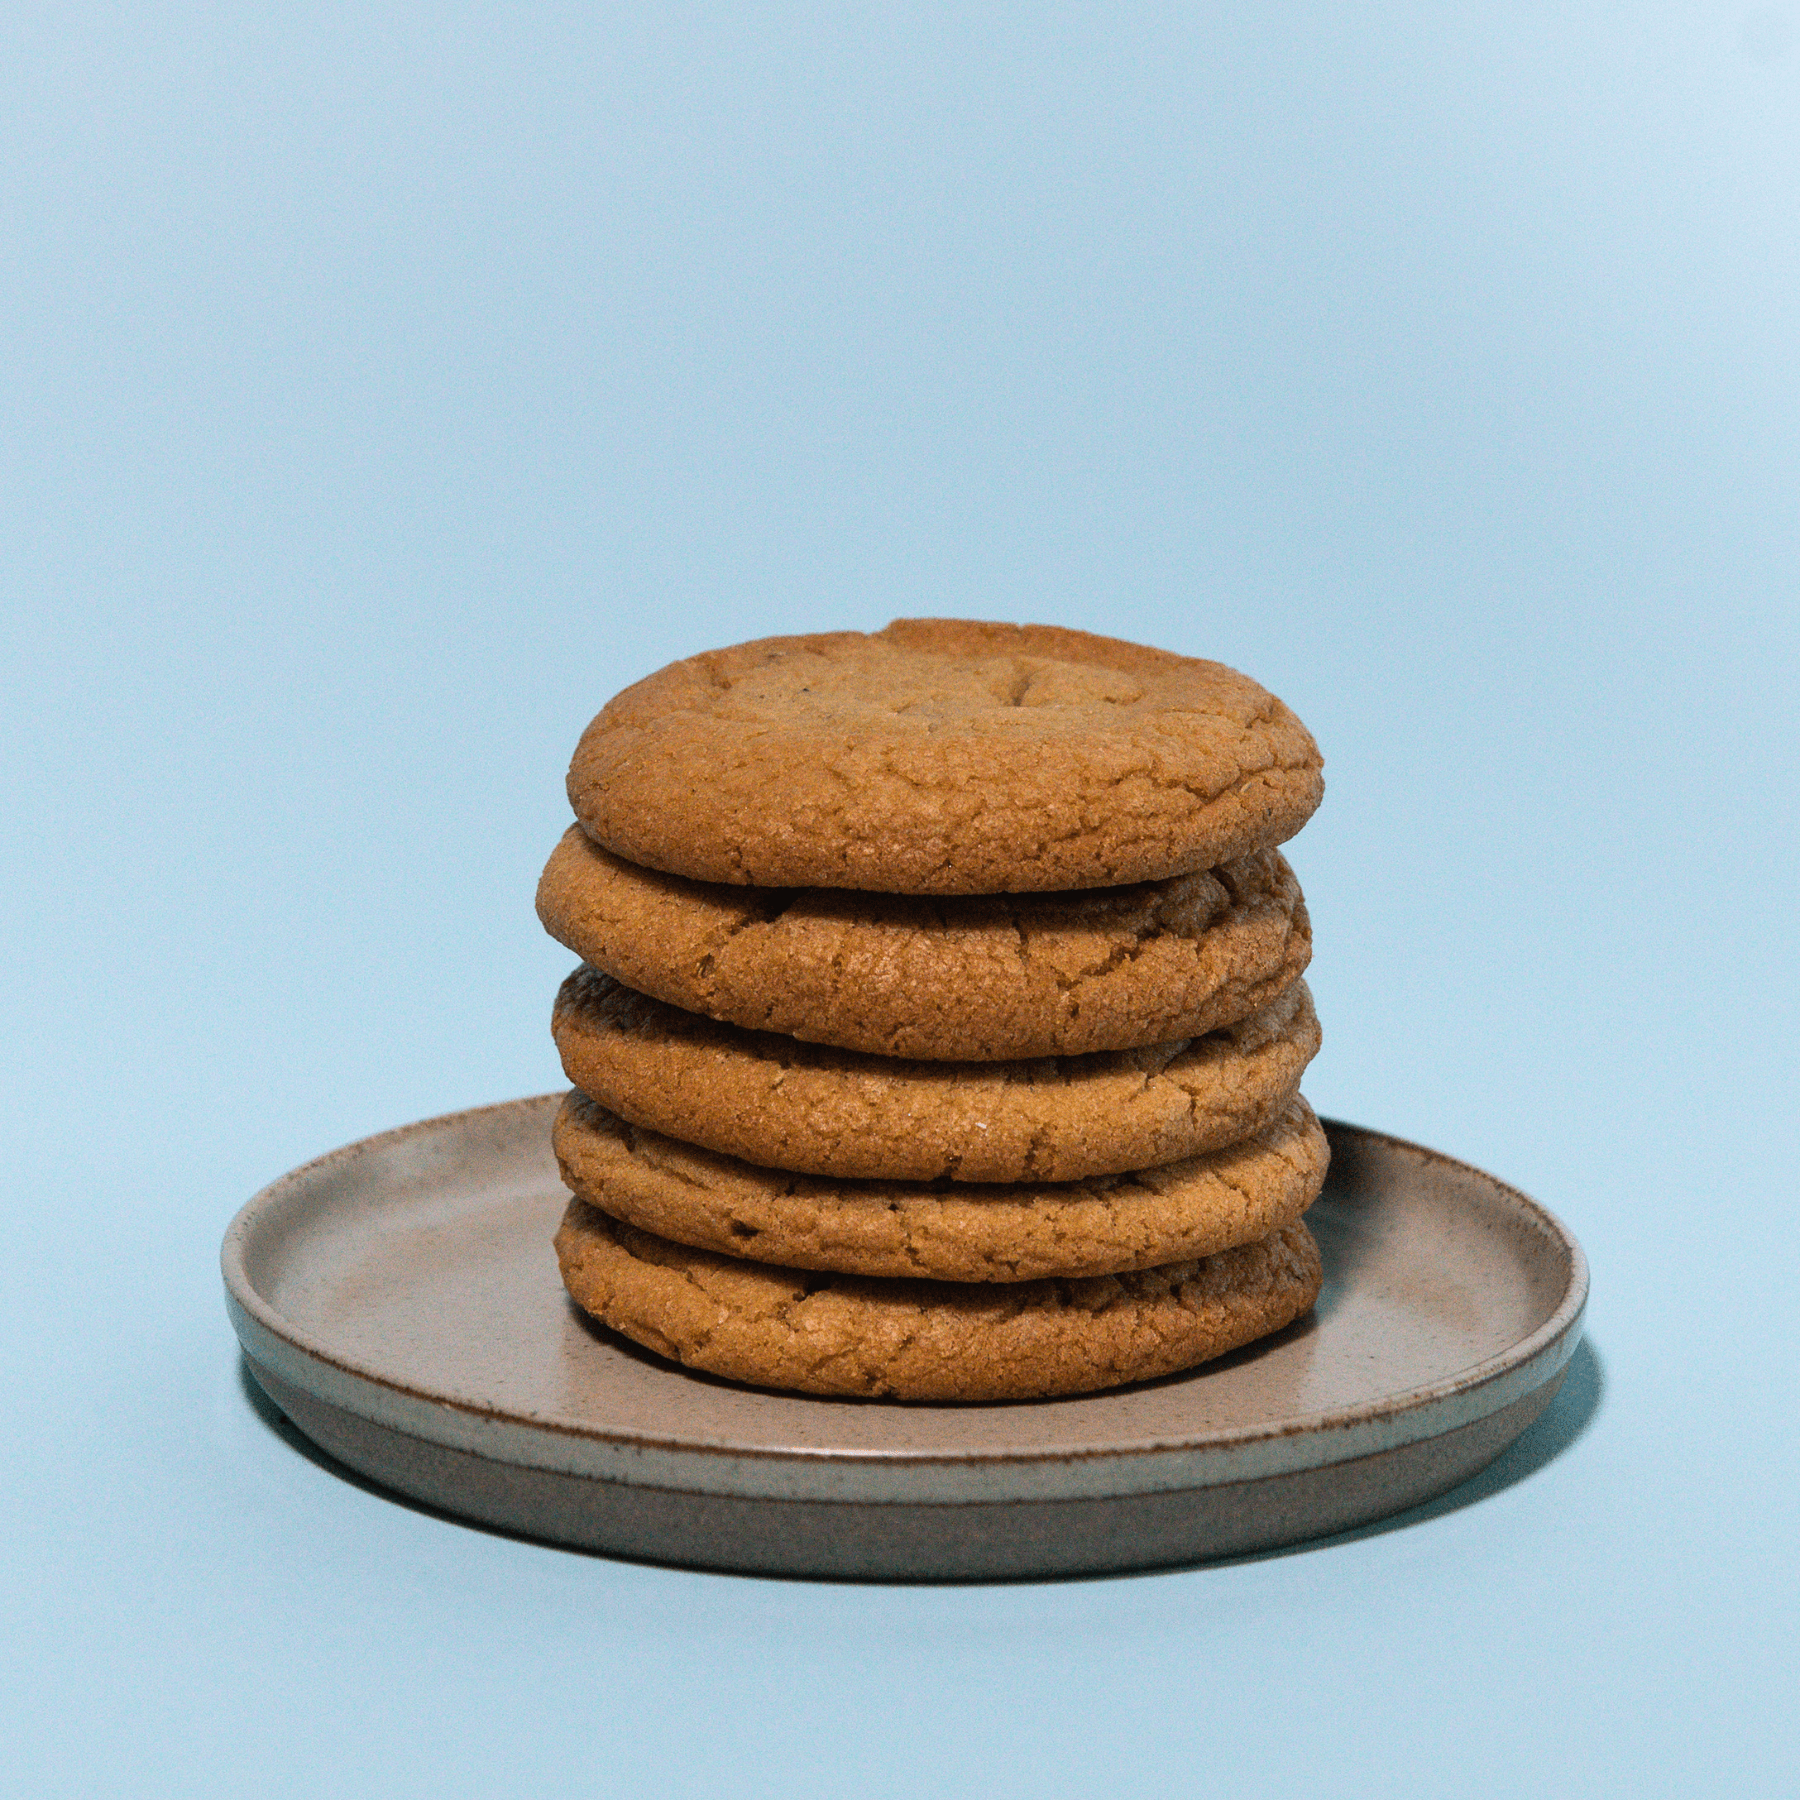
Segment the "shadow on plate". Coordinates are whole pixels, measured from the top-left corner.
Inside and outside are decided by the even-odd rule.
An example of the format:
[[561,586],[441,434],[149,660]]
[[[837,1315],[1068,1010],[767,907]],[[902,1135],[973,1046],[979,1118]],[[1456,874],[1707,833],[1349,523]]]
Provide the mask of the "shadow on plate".
[[[1417,1526],[1487,1499],[1530,1478],[1569,1449],[1586,1433],[1601,1409],[1605,1387],[1603,1362],[1589,1339],[1584,1337],[1571,1359],[1561,1389],[1543,1414],[1490,1465],[1452,1490],[1428,1502],[1341,1533],[1238,1556],[1136,1571],[1126,1570],[1087,1575],[997,1578],[1005,1584],[1016,1585],[1047,1581],[1132,1579],[1195,1569],[1230,1566],[1322,1551],[1336,1546]],[[331,1457],[296,1428],[265,1394],[240,1354],[238,1379],[247,1404],[274,1435],[310,1462],[361,1491],[414,1512],[486,1534],[543,1546],[543,1541],[456,1515],[376,1483]],[[746,1572],[739,1579],[791,1580],[807,1577],[761,1576]],[[602,1555],[568,1546],[544,1545],[574,1555]],[[843,1577],[816,1577],[839,1584]]]

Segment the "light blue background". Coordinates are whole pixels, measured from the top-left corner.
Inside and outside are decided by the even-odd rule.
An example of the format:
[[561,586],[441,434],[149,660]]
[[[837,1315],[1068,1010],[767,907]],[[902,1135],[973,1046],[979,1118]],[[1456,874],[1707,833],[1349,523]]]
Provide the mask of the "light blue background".
[[[5,1252],[0,1258],[2,1784],[21,1794],[1064,1793],[1770,1794],[1793,1780],[1796,1416],[1796,670],[1800,663],[1800,60],[1794,11],[1711,5],[888,7],[115,6],[12,8],[0,26],[5,814]],[[1127,1580],[964,1589],[834,1588],[628,1566],[482,1534],[393,1503],[312,1463],[247,1403],[217,1286],[216,1242],[249,1192],[319,1150],[412,1118],[555,1086],[548,999],[568,960],[531,917],[534,876],[565,818],[560,777],[580,727],[616,687],[701,646],[919,613],[1046,619],[1128,635],[1243,666],[1296,706],[1327,752],[1329,799],[1292,851],[1317,923],[1318,1107],[1463,1155],[1540,1196],[1582,1236],[1593,1262],[1592,1346],[1552,1416],[1478,1491],[1395,1528],[1284,1556]]]

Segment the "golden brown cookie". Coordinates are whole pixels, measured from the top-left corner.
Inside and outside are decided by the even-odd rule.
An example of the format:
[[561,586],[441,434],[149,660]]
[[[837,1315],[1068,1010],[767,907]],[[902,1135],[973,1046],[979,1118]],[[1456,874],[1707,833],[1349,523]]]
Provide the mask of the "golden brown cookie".
[[738,1381],[823,1395],[982,1402],[1082,1393],[1174,1373],[1274,1332],[1304,1314],[1318,1294],[1321,1270],[1317,1248],[1303,1224],[1217,1255],[1127,1275],[974,1288],[927,1281],[882,1282],[739,1262],[671,1243],[613,1220],[576,1198],[555,1240],[564,1280],[572,1298],[601,1322],[661,1356]]
[[646,997],[584,964],[564,982],[553,1012],[553,1032],[569,1081],[634,1125],[768,1167],[840,1177],[971,1182],[1062,1181],[1159,1165],[1219,1148],[1264,1130],[1292,1099],[1321,1034],[1304,981],[1252,1017],[1198,1038],[1132,1050],[1020,1062],[955,1063],[908,1061],[804,1044],[790,1037],[724,1025]]
[[1311,958],[1310,924],[1298,885],[1279,851],[1262,851],[1207,871],[1147,884],[1055,894],[927,899],[817,889],[775,892],[694,882],[645,869],[601,849],[573,826],[548,859],[536,900],[546,930],[580,956],[634,989],[685,1009],[754,1029],[881,1055],[948,1060],[1001,1060],[1130,1048],[1200,1035],[1260,1010],[1293,984]]
[[748,1260],[867,1276],[919,1276],[941,1281],[987,1283],[1118,1273],[1201,1256],[1260,1238],[1300,1218],[1322,1187],[1329,1155],[1322,1129],[1304,1100],[1296,1096],[1272,1126],[1240,1144],[1159,1167],[1073,1182],[993,1185],[853,1181],[770,1170],[630,1125],[576,1090],[564,1103],[553,1130],[553,1145],[566,1185],[603,1211],[666,1238]]
[[1062,628],[929,619],[896,621],[883,631],[766,639],[678,661],[618,694],[584,732],[572,762],[567,789],[576,814],[597,842],[639,864],[711,883],[839,888],[910,894],[965,894],[1057,890],[1145,881],[1200,870],[1284,841],[1305,823],[1323,794],[1320,754],[1300,720],[1251,679],[1218,664]]

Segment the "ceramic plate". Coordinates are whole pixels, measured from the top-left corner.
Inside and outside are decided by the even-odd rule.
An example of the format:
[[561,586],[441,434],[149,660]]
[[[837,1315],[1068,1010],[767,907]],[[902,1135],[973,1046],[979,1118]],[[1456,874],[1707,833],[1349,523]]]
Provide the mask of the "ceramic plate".
[[993,1405],[928,1405],[829,1400],[743,1388],[664,1363],[588,1321],[564,1296],[550,1242],[566,1202],[548,1142],[558,1094],[428,1120],[351,1145],[289,1174],[252,1199],[229,1228],[222,1254],[228,1308],[255,1379],[296,1426],[335,1458],[382,1484],[472,1520],[591,1549],[706,1567],[852,1577],[973,1578],[1147,1567],[1242,1552],[1340,1530],[1441,1494],[1492,1460],[1549,1404],[1578,1341],[1588,1276],[1580,1246],[1546,1210],[1479,1170],[1382,1134],[1330,1121],[1331,1178],[1307,1219],[1323,1249],[1326,1282],[1313,1315],[1275,1337],[1185,1374],[1091,1397]]

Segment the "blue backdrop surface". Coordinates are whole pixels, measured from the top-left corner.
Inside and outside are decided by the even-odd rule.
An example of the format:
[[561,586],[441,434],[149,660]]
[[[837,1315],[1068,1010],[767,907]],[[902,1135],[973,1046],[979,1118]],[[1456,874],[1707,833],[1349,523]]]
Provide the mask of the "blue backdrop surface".
[[[1113,7],[40,6],[4,24],[2,556],[7,1105],[0,1323],[4,1630],[0,1783],[22,1794],[1031,1793],[1280,1784],[1313,1794],[1752,1793],[1790,1786],[1796,1429],[1796,695],[1800,650],[1800,55],[1793,8],[1515,4]],[[457,1527],[347,1482],[302,1455],[248,1403],[217,1286],[217,1239],[247,1194],[315,1152],[406,1120],[557,1085],[547,1006],[568,961],[531,916],[535,874],[567,817],[560,779],[579,729],[612,691],[678,654],[767,632],[874,626],[905,613],[1044,620],[1129,636],[1242,666],[1293,704],[1325,748],[1329,798],[1292,850],[1317,927],[1318,1109],[1437,1145],[1535,1193],[1582,1236],[1595,1270],[1589,1349],[1552,1414],[1484,1484],[1391,1529],[1271,1558],[1123,1580],[957,1590],[784,1584],[617,1564]]]

